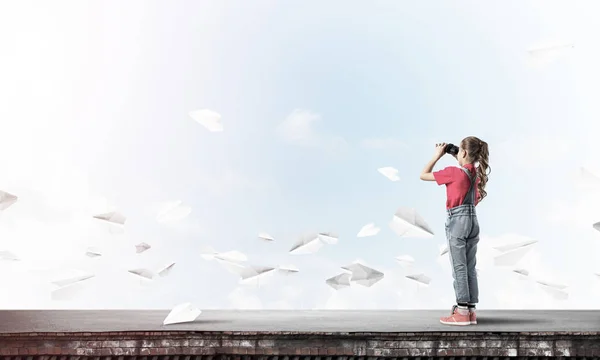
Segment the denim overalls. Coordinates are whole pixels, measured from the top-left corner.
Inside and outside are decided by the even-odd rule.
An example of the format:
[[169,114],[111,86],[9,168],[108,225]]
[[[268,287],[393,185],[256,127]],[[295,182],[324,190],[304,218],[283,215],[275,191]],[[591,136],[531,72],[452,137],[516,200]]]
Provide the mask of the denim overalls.
[[470,186],[462,205],[447,209],[448,216],[445,225],[446,235],[448,242],[449,256],[451,264],[457,303],[474,304],[478,303],[478,295],[479,295],[476,270],[476,254],[480,231],[475,209],[476,178],[472,177],[469,170],[461,168],[466,174],[470,181]]

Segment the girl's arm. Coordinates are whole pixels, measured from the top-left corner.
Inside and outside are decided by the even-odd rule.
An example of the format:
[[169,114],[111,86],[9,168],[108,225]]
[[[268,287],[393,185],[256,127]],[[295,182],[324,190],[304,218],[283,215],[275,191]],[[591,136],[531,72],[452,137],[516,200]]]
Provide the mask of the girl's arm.
[[420,178],[421,180],[428,181],[435,181],[434,175],[433,175],[432,171],[437,161],[439,161],[440,157],[436,155],[427,163],[421,173]]
[[426,181],[434,181],[436,180],[432,172],[435,165],[439,160],[445,153],[446,143],[442,143],[440,144],[436,144],[436,146],[433,158],[429,161],[421,172],[420,179]]

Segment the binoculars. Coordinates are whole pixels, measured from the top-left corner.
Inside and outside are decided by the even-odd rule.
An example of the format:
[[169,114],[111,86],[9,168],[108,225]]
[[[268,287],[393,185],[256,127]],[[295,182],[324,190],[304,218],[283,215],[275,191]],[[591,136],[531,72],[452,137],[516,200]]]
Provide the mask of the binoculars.
[[459,147],[451,143],[448,143],[445,148],[445,153],[451,154],[451,155],[455,156],[457,155],[459,151]]

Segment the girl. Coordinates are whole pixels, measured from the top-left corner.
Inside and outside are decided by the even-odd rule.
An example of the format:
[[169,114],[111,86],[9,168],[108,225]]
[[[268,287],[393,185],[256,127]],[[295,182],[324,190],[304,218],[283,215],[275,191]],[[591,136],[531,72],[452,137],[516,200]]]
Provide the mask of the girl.
[[454,325],[465,325],[476,324],[475,304],[478,303],[478,287],[476,271],[476,254],[480,231],[475,209],[476,205],[488,195],[485,190],[490,170],[488,144],[474,136],[470,136],[461,141],[458,154],[454,155],[461,167],[450,166],[436,172],[431,172],[437,162],[445,153],[446,143],[436,144],[435,153],[433,159],[429,161],[423,170],[420,179],[427,181],[436,181],[438,185],[446,185],[447,198],[446,205],[448,215],[445,225],[449,254],[454,282],[454,287],[457,304],[452,307],[451,315],[440,319],[441,324]]

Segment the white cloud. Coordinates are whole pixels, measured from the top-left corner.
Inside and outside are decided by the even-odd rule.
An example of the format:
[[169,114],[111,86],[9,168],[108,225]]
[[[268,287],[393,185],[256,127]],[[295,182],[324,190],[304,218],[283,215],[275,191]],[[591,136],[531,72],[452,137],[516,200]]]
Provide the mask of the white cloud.
[[236,309],[262,309],[263,305],[261,300],[255,293],[256,289],[252,289],[245,287],[240,286],[236,288],[227,296],[229,303],[230,307]]
[[285,141],[296,145],[309,146],[314,146],[318,144],[318,136],[314,129],[314,123],[321,120],[321,115],[307,110],[295,109],[292,113],[288,115],[284,121],[277,127],[277,134]]
[[324,134],[320,133],[315,130],[315,124],[321,121],[322,117],[320,114],[307,110],[299,109],[295,109],[286,118],[283,122],[279,124],[276,130],[277,135],[284,141],[294,145],[309,147],[323,148],[329,153],[334,154],[344,152],[348,147],[348,143],[344,138],[340,136]]

